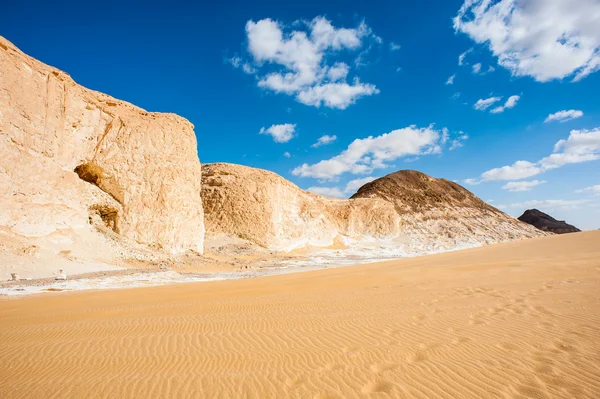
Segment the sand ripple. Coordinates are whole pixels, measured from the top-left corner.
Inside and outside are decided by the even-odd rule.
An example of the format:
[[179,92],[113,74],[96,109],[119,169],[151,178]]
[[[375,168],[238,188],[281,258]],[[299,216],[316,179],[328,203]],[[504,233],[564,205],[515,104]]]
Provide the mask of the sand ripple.
[[387,397],[396,398],[600,398],[600,233],[593,232],[531,240],[407,260],[256,279],[98,292],[70,293],[0,301],[0,398],[180,398],[184,397],[311,398]]

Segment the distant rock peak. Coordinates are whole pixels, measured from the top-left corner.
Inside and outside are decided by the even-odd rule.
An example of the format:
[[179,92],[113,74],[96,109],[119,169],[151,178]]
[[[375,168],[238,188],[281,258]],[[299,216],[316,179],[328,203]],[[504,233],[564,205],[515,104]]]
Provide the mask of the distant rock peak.
[[572,225],[568,224],[564,221],[560,221],[547,214],[536,209],[528,209],[517,219],[523,222],[530,224],[543,231],[559,234],[571,233],[576,232],[580,232],[581,230]]

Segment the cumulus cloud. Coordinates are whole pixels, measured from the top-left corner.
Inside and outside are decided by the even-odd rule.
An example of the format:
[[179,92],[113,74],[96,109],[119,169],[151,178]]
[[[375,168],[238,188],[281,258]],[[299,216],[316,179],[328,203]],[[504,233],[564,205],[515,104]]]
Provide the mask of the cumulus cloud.
[[595,195],[600,195],[600,185],[596,185],[588,187],[575,191],[578,193],[591,193]]
[[344,51],[349,52],[359,50],[368,42],[381,43],[381,38],[373,34],[371,29],[363,22],[354,28],[336,28],[325,17],[317,17],[310,21],[303,21],[294,25],[296,30],[268,18],[256,22],[251,20],[246,23],[247,49],[252,61],[245,61],[238,57],[231,61],[234,66],[241,67],[248,73],[256,75],[259,87],[278,93],[282,93],[293,96],[301,103],[317,107],[323,106],[331,108],[344,109],[362,97],[380,93],[375,85],[361,82],[358,76],[349,81],[350,66],[343,62],[332,62],[331,58]]
[[514,95],[509,97],[503,106],[499,106],[492,109],[490,112],[495,114],[497,113],[501,113],[508,109],[515,107],[520,98],[520,96],[518,95]]
[[481,63],[477,63],[472,66],[472,71],[474,74],[478,74],[481,70],[482,65]]
[[485,172],[481,176],[483,181],[506,180],[514,180],[521,179],[536,175],[542,172],[542,169],[535,164],[527,161],[516,161],[513,165],[509,165],[498,168],[495,168]]
[[489,97],[491,98],[484,99],[480,99],[473,105],[474,109],[484,111],[495,103],[501,100],[501,97]]
[[318,139],[316,143],[315,143],[310,147],[316,148],[325,145],[327,145],[333,142],[337,139],[337,135],[323,135]]
[[567,139],[560,140],[555,144],[553,154],[540,160],[539,163],[544,170],[554,169],[569,164],[590,161],[600,159],[600,128],[596,128],[592,130],[572,130]]
[[500,65],[507,69],[515,76],[530,76],[540,82],[573,77],[573,81],[577,81],[600,69],[600,25],[597,20],[600,13],[600,3],[596,0],[578,0],[575,5],[572,0],[531,0],[527,1],[505,0],[496,1],[484,0],[465,0],[453,21],[455,30],[466,34],[474,41],[488,46]]
[[448,78],[445,84],[448,85],[452,85],[454,82],[455,74],[454,74]]
[[362,178],[349,181],[346,186],[344,190],[345,194],[355,193],[359,188],[368,183],[376,179],[376,177],[370,176],[368,177]]
[[478,180],[473,178],[467,178],[469,179],[464,179],[463,182],[468,185],[477,185],[481,183],[482,182]]
[[314,187],[310,187],[305,191],[307,191],[320,195],[337,198],[344,198],[345,194],[338,188],[334,187],[326,187],[312,186]]
[[447,129],[435,130],[432,124],[425,128],[418,128],[413,125],[408,127],[400,129],[374,137],[370,136],[364,139],[356,139],[345,150],[335,157],[310,165],[305,163],[292,170],[294,176],[309,177],[325,180],[331,180],[344,173],[361,174],[366,174],[378,169],[388,167],[388,163],[402,157],[409,156],[433,154],[440,154],[449,136]]
[[262,127],[259,132],[259,134],[269,135],[272,136],[273,140],[278,143],[285,143],[289,141],[294,137],[295,129],[296,125],[294,124],[287,123],[285,124],[272,125],[268,128]]
[[283,156],[287,158],[291,158],[291,154],[288,152],[284,152]]
[[[492,169],[483,173],[479,182],[484,181],[519,180],[540,174],[546,171],[558,168],[568,164],[578,163],[596,160],[600,159],[600,127],[590,130],[572,130],[567,139],[559,140],[554,147],[553,153],[535,163],[521,160],[514,163],[514,164]],[[475,179],[469,179],[467,180],[478,181]]]
[[511,192],[520,192],[531,191],[533,187],[546,183],[546,181],[534,180],[530,181],[515,181],[509,182],[502,187],[502,189],[507,190]]
[[565,122],[570,120],[579,118],[583,116],[583,112],[580,110],[562,110],[549,115],[544,122],[547,123],[547,122],[556,121]]
[[361,84],[357,77],[352,85],[345,82],[327,83],[305,89],[297,94],[297,100],[303,104],[318,107],[322,105],[332,108],[344,109],[355,102],[358,98],[378,93],[380,92],[374,85],[368,84]]
[[345,80],[349,72],[349,66],[342,62],[336,62],[327,72],[327,76],[330,81],[334,82],[341,81]]

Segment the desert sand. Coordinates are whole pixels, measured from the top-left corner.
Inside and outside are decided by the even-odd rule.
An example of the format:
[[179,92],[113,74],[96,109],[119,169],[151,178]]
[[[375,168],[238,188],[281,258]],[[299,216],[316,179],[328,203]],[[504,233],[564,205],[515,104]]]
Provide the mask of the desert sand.
[[439,398],[527,397],[600,398],[600,232],[586,232],[560,236],[552,236],[403,260],[262,278],[123,290],[52,294],[0,301],[0,398],[148,398],[181,397],[318,398],[352,397]]

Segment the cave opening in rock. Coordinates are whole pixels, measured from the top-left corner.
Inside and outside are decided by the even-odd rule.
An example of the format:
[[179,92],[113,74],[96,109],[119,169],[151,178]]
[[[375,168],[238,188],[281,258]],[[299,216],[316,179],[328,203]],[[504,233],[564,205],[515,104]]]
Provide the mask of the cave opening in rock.
[[[106,204],[94,204],[89,209],[90,214],[89,217],[90,224],[96,225],[100,225],[102,224],[116,233],[119,233],[119,209]],[[83,163],[75,168],[74,171],[82,180],[94,185],[104,192],[106,192],[100,185],[102,179],[104,175],[102,168],[92,163]],[[108,193],[107,193],[113,198],[115,197]]]
[[119,232],[119,213],[118,209],[105,205],[94,205],[89,209],[90,215],[89,219],[91,224],[95,225],[99,225],[100,221],[108,228],[118,234]]
[[79,178],[87,182],[98,186],[98,182],[102,177],[103,173],[101,168],[91,163],[83,163],[75,168],[74,172],[78,174]]

